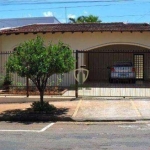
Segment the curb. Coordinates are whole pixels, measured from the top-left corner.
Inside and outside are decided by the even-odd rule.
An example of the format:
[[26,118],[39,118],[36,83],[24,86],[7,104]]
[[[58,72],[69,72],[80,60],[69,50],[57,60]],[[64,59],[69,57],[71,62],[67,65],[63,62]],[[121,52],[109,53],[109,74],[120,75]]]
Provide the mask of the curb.
[[150,121],[150,118],[115,118],[101,119],[93,119],[95,118],[91,119],[85,119],[79,118],[81,119],[77,118],[71,118],[74,120],[78,122],[129,122],[144,121]]
[[[29,103],[37,101],[41,100],[38,98],[32,98],[20,97],[22,98],[16,97],[0,97],[0,104],[16,103]],[[44,101],[47,102],[56,102],[71,101],[77,101],[80,99],[72,98],[44,98]]]
[[112,122],[129,122],[146,121],[150,121],[150,118],[142,118],[124,119],[119,118],[117,119],[113,118],[115,119],[84,119],[80,118],[76,119],[70,116],[55,116],[48,114],[25,114],[21,115],[13,115],[15,116],[7,115],[3,115],[5,116],[0,115],[0,121],[4,121],[17,122],[46,122],[50,121],[57,122],[57,121],[64,122],[109,122],[107,123]]

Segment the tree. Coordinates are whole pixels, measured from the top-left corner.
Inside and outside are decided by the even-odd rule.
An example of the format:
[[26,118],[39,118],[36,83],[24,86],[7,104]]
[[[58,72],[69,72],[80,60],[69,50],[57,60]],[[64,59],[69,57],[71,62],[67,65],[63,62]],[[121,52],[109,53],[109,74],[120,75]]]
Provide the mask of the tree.
[[99,17],[98,16],[90,15],[88,16],[80,16],[76,19],[74,18],[70,18],[69,17],[70,23],[99,23],[103,21],[99,20]]
[[27,77],[33,81],[40,93],[40,101],[42,106],[43,102],[44,90],[45,90],[48,78],[52,76],[54,74],[66,73],[74,69],[74,59],[72,55],[72,51],[69,46],[61,42],[56,43],[58,44],[53,44],[51,43],[47,46],[44,45],[44,42],[42,38],[38,36],[37,38],[30,40],[20,44],[15,50],[13,54],[9,57],[7,64],[7,68],[8,68],[10,72],[16,73],[20,76],[23,77]]

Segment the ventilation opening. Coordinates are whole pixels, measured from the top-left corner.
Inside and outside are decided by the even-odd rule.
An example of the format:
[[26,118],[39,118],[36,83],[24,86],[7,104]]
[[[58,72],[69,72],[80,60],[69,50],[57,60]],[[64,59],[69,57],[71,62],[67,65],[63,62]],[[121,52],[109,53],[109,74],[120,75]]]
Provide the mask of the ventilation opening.
[[134,64],[136,71],[136,79],[139,80],[143,80],[144,78],[144,55],[142,54],[138,55],[137,53],[135,56],[134,54]]

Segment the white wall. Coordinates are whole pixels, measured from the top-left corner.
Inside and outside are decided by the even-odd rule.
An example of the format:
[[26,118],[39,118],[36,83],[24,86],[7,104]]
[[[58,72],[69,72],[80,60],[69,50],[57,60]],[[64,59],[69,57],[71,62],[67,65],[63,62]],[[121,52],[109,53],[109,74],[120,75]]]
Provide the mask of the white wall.
[[[112,32],[114,33],[108,32],[102,32],[104,33],[99,32],[95,32],[93,33],[90,32],[86,33],[59,33],[51,34],[53,33],[41,34],[43,33],[38,34],[39,35],[44,38],[46,44],[50,41],[57,42],[60,40],[70,45],[72,49],[76,50],[76,49],[80,50],[91,49],[98,47],[107,46],[105,45],[124,43],[134,45],[138,45],[146,47],[150,47],[150,32],[142,32],[144,33],[136,32],[131,33],[129,32],[122,32],[124,33],[116,32]],[[37,35],[37,34],[33,34],[31,33],[29,34],[24,34],[14,35],[16,34],[8,35],[2,35],[2,51],[9,51],[11,50],[20,43],[25,41],[36,37]]]
[[[150,48],[150,32],[142,32],[144,33],[136,32],[132,32],[134,33],[128,32],[122,32],[124,33],[118,32],[112,32],[114,33],[108,32],[102,32],[104,33],[98,32],[93,32],[95,33],[88,32],[80,33],[76,32],[78,33],[59,33],[51,34],[53,33],[41,34],[43,33],[37,34],[31,34],[33,33],[27,34],[22,34],[24,33],[17,35],[14,34],[10,35],[2,35],[0,38],[0,47],[1,47],[0,51],[4,51],[3,52],[7,51],[11,51],[21,43],[27,40],[35,38],[37,35],[41,36],[44,40],[46,46],[49,42],[53,41],[51,42],[57,43],[59,40],[65,43],[70,45],[70,47],[74,50],[88,50],[109,45],[118,44],[125,44],[141,46],[146,48]],[[73,73],[69,78],[69,83],[74,84],[74,82]],[[68,85],[68,81],[63,81],[63,85]],[[67,79],[67,76],[64,76],[65,80]]]

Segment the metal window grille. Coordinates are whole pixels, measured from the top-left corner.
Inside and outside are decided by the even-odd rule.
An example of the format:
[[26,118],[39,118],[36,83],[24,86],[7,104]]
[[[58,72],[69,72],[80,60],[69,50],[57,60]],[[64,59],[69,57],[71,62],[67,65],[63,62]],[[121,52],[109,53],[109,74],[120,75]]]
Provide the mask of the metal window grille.
[[136,79],[142,79],[143,81],[144,77],[144,55],[143,54],[137,55],[139,54],[135,54],[134,57],[134,64],[136,71]]

